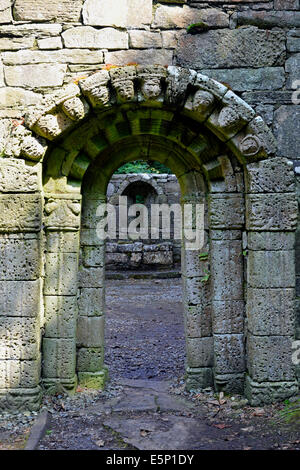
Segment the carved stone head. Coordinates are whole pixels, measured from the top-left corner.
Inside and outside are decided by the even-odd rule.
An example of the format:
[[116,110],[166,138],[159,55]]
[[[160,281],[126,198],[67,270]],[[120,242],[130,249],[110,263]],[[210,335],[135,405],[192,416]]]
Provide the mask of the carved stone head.
[[227,129],[234,128],[241,120],[241,119],[238,113],[232,107],[228,106],[225,106],[221,111],[219,115],[218,120],[219,126],[225,129]]
[[152,99],[158,97],[161,93],[162,90],[161,85],[161,80],[159,77],[153,76],[154,77],[149,77],[142,80],[141,89],[143,96],[147,99]]
[[254,135],[248,135],[241,141],[240,145],[240,149],[242,153],[246,156],[253,156],[257,154],[260,151],[261,147],[261,143],[259,139]]
[[161,95],[162,91],[162,81],[166,76],[167,72],[165,68],[162,66],[155,65],[157,66],[139,66],[137,69],[138,78],[140,79],[141,87],[141,92],[143,96],[146,100],[151,100],[155,99]]
[[193,102],[192,106],[194,111],[201,113],[205,112],[210,107],[211,107],[214,101],[214,97],[211,93],[204,90],[198,89],[200,90],[197,90],[193,98]]
[[132,101],[134,98],[135,92],[134,88],[134,84],[132,80],[125,80],[121,81],[115,81],[114,83],[114,87],[118,96],[119,100],[127,102],[128,101]]
[[130,66],[126,67],[120,67],[111,69],[110,72],[111,82],[116,92],[117,98],[122,102],[126,102],[134,100],[135,92],[134,84],[134,80],[136,76],[136,70],[135,66]]

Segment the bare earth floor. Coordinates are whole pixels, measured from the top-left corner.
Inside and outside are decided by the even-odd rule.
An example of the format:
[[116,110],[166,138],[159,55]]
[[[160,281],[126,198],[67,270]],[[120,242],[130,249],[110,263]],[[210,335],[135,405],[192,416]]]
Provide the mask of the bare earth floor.
[[[216,395],[210,388],[200,393],[189,393],[184,390],[184,343],[181,292],[181,280],[145,280],[109,281],[107,291],[106,362],[109,366],[111,379],[105,391],[93,391],[80,388],[74,397],[55,396],[43,398],[43,408],[49,410],[50,420],[46,434],[38,446],[39,450],[125,450],[197,450],[300,449],[300,400],[257,408],[250,407],[244,397]],[[0,416],[0,448],[20,448],[33,416]]]

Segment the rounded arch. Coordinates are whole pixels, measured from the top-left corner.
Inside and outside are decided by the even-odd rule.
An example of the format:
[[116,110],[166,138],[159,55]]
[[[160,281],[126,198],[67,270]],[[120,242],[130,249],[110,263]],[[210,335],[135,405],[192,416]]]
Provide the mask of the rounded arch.
[[127,180],[122,182],[118,189],[117,193],[115,194],[119,195],[123,195],[128,191],[129,187],[135,184],[135,183],[142,184],[144,183],[147,187],[148,186],[154,190],[157,195],[161,195],[163,194],[163,190],[151,176],[152,175],[144,174],[140,174],[134,175],[129,175],[129,176]]
[[243,165],[273,156],[276,151],[275,141],[269,129],[251,107],[226,86],[195,71],[178,67],[147,66],[137,65],[105,69],[77,81],[54,93],[47,95],[36,108],[25,117],[25,124],[14,131],[7,150],[17,156],[37,161],[44,158],[46,191],[56,191],[54,180],[74,177],[75,183],[62,189],[62,179],[57,192],[73,192],[93,159],[116,142],[131,136],[137,138],[147,135],[160,136],[180,146],[192,156],[194,167],[203,165],[218,156],[218,150],[211,153],[211,149],[216,148],[216,142],[234,154]]

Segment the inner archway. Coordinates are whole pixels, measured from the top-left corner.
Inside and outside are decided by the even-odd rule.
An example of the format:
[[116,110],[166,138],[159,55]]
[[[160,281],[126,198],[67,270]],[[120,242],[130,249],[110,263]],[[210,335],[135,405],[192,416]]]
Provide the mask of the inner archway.
[[[108,186],[107,197],[108,203],[114,205],[117,220],[119,205],[123,203],[123,207],[126,211],[128,228],[132,220],[137,220],[137,231],[120,238],[118,232],[116,240],[107,239],[105,263],[106,273],[105,318],[105,363],[109,369],[109,377],[116,382],[126,379],[166,380],[182,378],[185,372],[185,347],[181,273],[181,240],[174,237],[174,213],[166,214],[165,224],[160,223],[160,230],[151,237],[151,219],[156,205],[162,208],[171,206],[180,208],[180,188],[175,175],[167,168],[156,162],[146,162],[139,160],[122,166],[112,177]],[[166,225],[164,234],[161,230]]]

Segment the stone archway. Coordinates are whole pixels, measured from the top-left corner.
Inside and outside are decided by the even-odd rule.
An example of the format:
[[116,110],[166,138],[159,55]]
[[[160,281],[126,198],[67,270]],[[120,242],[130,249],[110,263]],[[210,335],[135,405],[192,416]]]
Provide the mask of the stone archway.
[[[211,383],[226,391],[245,391],[252,404],[268,402],[290,396],[298,390],[292,359],[294,278],[293,251],[297,212],[292,168],[286,159],[276,157],[276,146],[271,132],[254,110],[225,86],[194,71],[175,67],[147,66],[128,66],[101,71],[48,96],[35,111],[26,117],[25,125],[14,130],[7,151],[7,156],[21,157],[26,160],[43,161],[43,190],[26,210],[41,215],[40,203],[44,200],[44,233],[39,224],[35,230],[45,237],[45,277],[44,284],[45,332],[43,340],[43,382],[46,388],[60,385],[69,390],[74,390],[78,370],[80,381],[102,385],[107,373],[103,365],[103,311],[87,311],[77,304],[77,278],[82,190],[85,199],[90,201],[89,210],[81,216],[88,222],[81,234],[90,246],[102,248],[93,242],[94,221],[90,210],[105,200],[106,188],[112,173],[123,163],[139,158],[157,160],[171,168],[176,175],[181,187],[183,202],[207,202],[206,227],[207,235],[205,256],[184,250],[184,273],[185,311],[187,343],[187,383],[189,387],[204,387]],[[12,397],[14,392],[20,399],[37,403],[39,380],[39,353],[35,351],[27,376],[36,378],[24,388],[21,368],[14,386],[6,388]],[[104,282],[101,254],[98,266],[90,266],[79,278],[79,289],[93,289],[100,305]],[[78,365],[76,370],[76,337],[77,315],[78,319]],[[39,313],[32,322],[35,326],[41,317]],[[246,281],[243,273],[246,264]]]

